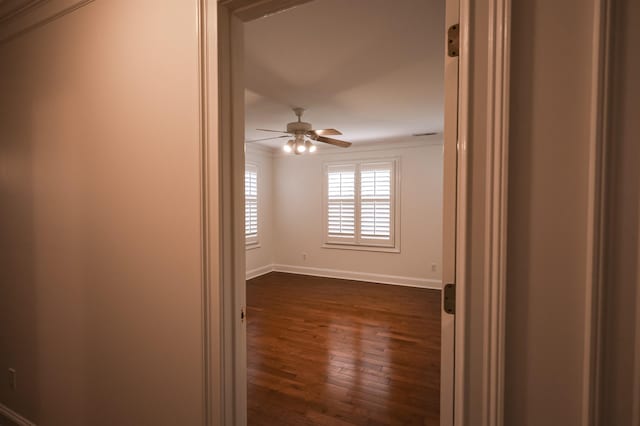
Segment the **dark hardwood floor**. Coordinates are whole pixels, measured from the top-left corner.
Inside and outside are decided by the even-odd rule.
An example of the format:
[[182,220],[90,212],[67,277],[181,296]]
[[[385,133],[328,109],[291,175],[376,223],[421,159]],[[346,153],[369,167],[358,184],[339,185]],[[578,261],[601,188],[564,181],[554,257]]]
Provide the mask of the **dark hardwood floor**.
[[281,273],[270,273],[247,282],[248,358],[248,422],[250,426],[265,425],[439,425],[440,347],[440,291],[432,290]]

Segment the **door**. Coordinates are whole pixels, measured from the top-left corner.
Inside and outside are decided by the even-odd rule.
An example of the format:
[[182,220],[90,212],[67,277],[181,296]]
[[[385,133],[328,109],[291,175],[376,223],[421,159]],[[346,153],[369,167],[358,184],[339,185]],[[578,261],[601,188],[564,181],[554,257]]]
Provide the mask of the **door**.
[[443,187],[443,266],[442,271],[443,289],[442,293],[441,376],[441,386],[440,407],[441,425],[454,425],[454,399],[455,391],[454,387],[455,365],[455,317],[456,251],[457,207],[458,183],[458,93],[459,71],[459,36],[460,32],[459,17],[459,0],[447,0],[445,20],[445,28],[446,34],[444,47],[445,63],[444,81],[445,87],[444,142]]

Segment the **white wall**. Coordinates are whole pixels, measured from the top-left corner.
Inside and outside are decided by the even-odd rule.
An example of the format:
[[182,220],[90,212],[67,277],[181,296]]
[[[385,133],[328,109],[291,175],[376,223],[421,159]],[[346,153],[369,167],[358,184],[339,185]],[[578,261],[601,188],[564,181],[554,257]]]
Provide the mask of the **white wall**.
[[[379,275],[370,279],[440,288],[442,208],[442,145],[413,144],[409,147],[393,149],[388,147],[371,150],[346,149],[341,151],[319,152],[313,155],[295,156],[277,155],[274,159],[274,211],[276,239],[274,262],[277,268],[294,272],[326,274],[332,270]],[[369,159],[398,157],[400,170],[400,253],[395,253],[323,248],[322,200],[324,172],[323,163],[354,159]],[[341,276],[356,278],[356,274],[337,274]],[[436,263],[436,271],[432,271],[431,264]],[[302,253],[307,255],[305,260]]]
[[247,144],[245,154],[246,161],[257,165],[258,169],[258,222],[259,244],[246,250],[246,263],[247,277],[251,278],[256,275],[269,270],[274,262],[274,255],[275,251],[274,242],[274,224],[273,213],[274,215],[273,162],[272,153],[267,149],[262,149],[253,145]]
[[[37,27],[0,46],[0,290],[0,403],[41,425],[195,425],[203,423],[200,233],[198,39],[197,3],[178,0],[115,0],[92,2],[45,25]],[[6,380],[8,367],[17,369],[17,389],[11,390]]]

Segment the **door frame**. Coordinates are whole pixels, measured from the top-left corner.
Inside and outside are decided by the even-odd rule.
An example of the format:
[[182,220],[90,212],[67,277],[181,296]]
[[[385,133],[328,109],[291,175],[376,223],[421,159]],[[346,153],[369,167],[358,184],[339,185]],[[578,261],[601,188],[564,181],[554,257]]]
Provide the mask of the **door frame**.
[[[243,53],[243,23],[313,0],[199,0],[200,64],[202,149],[201,166],[203,249],[203,351],[205,370],[203,383],[206,425],[245,425],[247,420],[246,370],[245,279],[245,256],[243,230],[243,214],[243,199],[233,195],[242,193],[244,158],[243,143],[232,143],[244,140],[244,106],[242,101],[244,86],[241,76]],[[483,425],[502,425],[502,411],[504,372],[504,315],[505,309],[509,72],[510,0],[489,0],[489,25],[487,131],[485,227],[485,320],[483,332]],[[447,0],[447,25],[458,20],[460,30],[457,85],[453,86],[457,92],[456,116],[452,127],[457,134],[451,139],[452,130],[446,130],[445,144],[454,147],[455,177],[455,248],[455,269],[447,279],[456,285],[456,312],[451,321],[443,321],[443,341],[450,338],[453,357],[447,357],[442,366],[441,384],[450,383],[441,390],[441,426],[465,425],[465,409],[468,403],[467,351],[468,285],[470,234],[468,226],[470,202],[470,161],[471,65],[470,0]]]
[[[202,307],[203,404],[206,425],[242,425],[243,416],[235,414],[247,403],[244,386],[238,387],[237,348],[244,329],[239,319],[243,307],[241,295],[235,295],[233,280],[239,269],[233,269],[234,249],[230,219],[233,169],[229,160],[233,154],[229,144],[233,111],[225,84],[231,76],[229,65],[230,33],[229,16],[219,25],[219,11],[243,20],[264,15],[276,5],[288,7],[311,0],[195,0],[198,6],[197,23],[199,67],[197,71],[200,93],[200,147]],[[469,139],[472,108],[470,83],[474,73],[487,73],[487,104],[479,106],[487,112],[487,154],[483,160],[487,180],[484,200],[485,212],[484,234],[486,252],[481,260],[485,273],[483,309],[484,315],[482,342],[482,425],[502,425],[504,385],[504,336],[508,146],[510,0],[488,0],[488,46],[486,70],[472,70],[470,54],[485,56],[485,52],[475,48],[471,28],[470,0],[459,0],[460,40],[458,123],[458,199],[456,259],[457,311],[455,325],[455,426],[472,422],[464,416],[470,400],[466,370],[471,329],[467,330],[468,309],[467,296],[469,291],[467,278],[471,260],[467,223],[475,212],[468,214],[470,189],[470,147],[475,142]],[[608,131],[612,0],[595,0],[594,5],[594,42],[591,134],[590,147],[587,287],[583,400],[584,425],[596,424],[598,415],[602,331],[603,243],[607,234],[603,224],[606,197],[607,153],[610,142]],[[82,8],[95,0],[32,0],[18,13],[5,16],[0,27],[0,44]],[[640,380],[636,380],[635,393],[640,395]],[[635,404],[636,416],[640,417],[640,404]],[[640,352],[640,337],[636,337],[636,347]],[[640,295],[636,303],[640,313]]]

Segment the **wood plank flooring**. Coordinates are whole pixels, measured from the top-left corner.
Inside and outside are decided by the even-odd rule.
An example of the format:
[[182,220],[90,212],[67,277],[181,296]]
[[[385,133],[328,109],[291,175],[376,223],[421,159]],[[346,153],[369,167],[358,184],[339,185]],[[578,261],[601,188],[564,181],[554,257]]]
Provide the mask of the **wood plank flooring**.
[[248,422],[249,426],[333,425],[439,425],[440,347],[440,291],[280,273],[275,272],[247,281],[248,373]]

